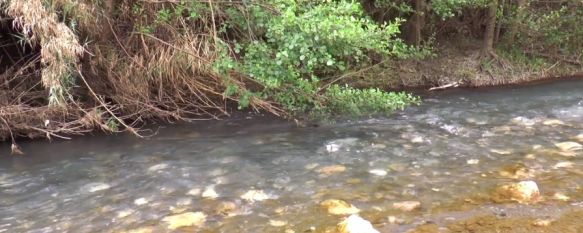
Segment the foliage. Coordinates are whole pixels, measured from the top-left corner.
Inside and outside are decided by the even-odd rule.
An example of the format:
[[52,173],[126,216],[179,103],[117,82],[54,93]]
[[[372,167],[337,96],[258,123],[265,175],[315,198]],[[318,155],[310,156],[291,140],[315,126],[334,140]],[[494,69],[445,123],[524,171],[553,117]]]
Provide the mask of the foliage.
[[[252,10],[255,28],[254,33],[265,33],[256,37],[261,39],[245,41],[235,45],[234,52],[242,56],[241,62],[237,62],[226,56],[216,62],[215,67],[224,74],[233,69],[252,78],[265,88],[255,95],[265,98],[272,98],[290,112],[325,111],[333,110],[337,112],[345,112],[338,107],[343,105],[352,108],[347,112],[358,113],[375,112],[400,108],[398,97],[404,104],[412,99],[399,95],[393,95],[377,90],[367,90],[361,91],[334,85],[328,90],[322,90],[322,78],[329,77],[366,65],[370,62],[369,56],[405,56],[410,50],[398,38],[400,19],[387,24],[377,24],[367,17],[359,4],[352,1],[325,1],[319,2],[289,1],[272,1],[279,14],[270,14],[258,7]],[[359,101],[368,96],[380,99],[373,102]]]

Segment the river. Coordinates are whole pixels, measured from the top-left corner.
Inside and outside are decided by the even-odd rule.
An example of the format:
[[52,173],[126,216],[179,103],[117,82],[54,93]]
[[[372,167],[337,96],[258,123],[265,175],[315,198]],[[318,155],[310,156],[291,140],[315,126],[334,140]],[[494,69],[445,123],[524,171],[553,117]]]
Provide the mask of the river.
[[[583,143],[583,81],[566,81],[534,86],[490,89],[464,89],[442,92],[425,96],[422,104],[391,115],[355,120],[346,120],[314,127],[298,127],[292,123],[265,116],[257,116],[223,121],[173,125],[156,130],[156,135],[145,139],[139,139],[129,135],[112,135],[79,137],[69,141],[33,141],[20,143],[26,155],[20,156],[0,155],[0,232],[122,232],[137,229],[143,232],[173,232],[167,217],[183,213],[205,214],[204,220],[195,227],[179,228],[179,232],[331,232],[343,216],[329,214],[320,202],[331,199],[344,200],[360,210],[360,216],[369,221],[381,232],[405,232],[429,223],[441,231],[452,230],[451,224],[483,215],[504,219],[525,218],[558,220],[563,214],[583,211],[583,150],[558,148],[557,144],[563,142]],[[488,198],[493,189],[503,184],[527,180],[536,181],[543,200],[534,204],[498,203]],[[415,204],[414,210],[405,210],[394,205],[405,201]],[[0,154],[9,151],[9,144],[0,144]],[[568,229],[582,230],[567,222]],[[518,228],[506,232],[520,232]]]

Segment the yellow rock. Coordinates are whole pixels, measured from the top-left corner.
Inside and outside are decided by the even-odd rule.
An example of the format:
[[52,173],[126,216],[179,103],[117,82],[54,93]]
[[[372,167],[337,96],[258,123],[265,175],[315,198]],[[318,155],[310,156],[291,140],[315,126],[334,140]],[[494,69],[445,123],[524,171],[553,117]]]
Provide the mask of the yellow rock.
[[173,230],[184,227],[198,227],[202,225],[206,220],[206,216],[204,213],[200,212],[188,212],[186,213],[168,216],[162,219],[162,221],[166,223],[168,228],[168,229]]
[[567,142],[555,143],[555,146],[564,151],[572,151],[581,150],[583,149],[583,145],[579,144],[580,143],[574,142],[569,141]]
[[330,175],[337,173],[340,173],[346,171],[346,167],[342,165],[333,165],[329,166],[323,167],[317,170],[317,172],[327,176]]
[[219,204],[216,210],[216,213],[221,215],[228,216],[232,216],[235,214],[233,213],[237,208],[237,207],[235,203],[231,202],[223,202]]
[[542,227],[546,227],[551,225],[552,223],[552,221],[551,220],[543,219],[536,219],[533,223],[534,226]]
[[540,200],[540,193],[537,184],[533,181],[521,181],[521,182],[500,186],[496,189],[494,194],[492,198],[495,202],[516,201],[520,203],[532,203],[536,202]]
[[282,227],[288,224],[286,221],[278,220],[269,220],[269,225],[273,226],[274,227]]
[[550,119],[546,120],[542,123],[545,125],[555,126],[560,125],[564,125],[566,124],[562,121],[557,119]]
[[393,207],[400,210],[405,211],[412,211],[420,208],[421,207],[421,203],[418,201],[402,201],[404,202],[399,202],[393,203]]
[[330,199],[322,202],[321,205],[322,206],[327,209],[328,213],[335,215],[346,215],[355,214],[359,212],[360,212],[360,210],[354,206],[344,201],[335,199]]
[[576,136],[575,137],[576,140],[580,142],[583,142],[583,133],[581,134],[580,134]]
[[553,199],[563,201],[569,201],[570,199],[571,198],[562,193],[555,193],[552,197]]
[[138,228],[125,231],[117,232],[120,233],[153,233],[154,231],[153,227],[142,227]]
[[339,233],[379,233],[379,231],[375,229],[374,228],[370,222],[358,216],[353,214],[341,222],[337,225],[337,229]]

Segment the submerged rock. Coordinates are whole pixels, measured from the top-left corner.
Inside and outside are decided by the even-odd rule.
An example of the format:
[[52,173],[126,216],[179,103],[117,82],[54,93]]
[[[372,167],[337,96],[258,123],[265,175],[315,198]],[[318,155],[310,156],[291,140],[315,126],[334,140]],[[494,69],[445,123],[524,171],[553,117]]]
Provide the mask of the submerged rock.
[[408,212],[411,211],[418,209],[421,207],[421,203],[418,201],[402,201],[404,202],[399,202],[393,203],[393,208]]
[[465,162],[470,165],[474,165],[479,164],[480,160],[479,162],[479,159],[470,159]]
[[168,229],[173,230],[184,227],[200,227],[206,220],[206,216],[204,213],[200,212],[188,212],[186,213],[168,216],[162,219],[162,221],[166,223],[168,228]]
[[581,150],[583,149],[583,145],[580,144],[576,142],[569,141],[567,142],[555,143],[555,146],[564,151],[574,151]]
[[570,168],[574,166],[573,162],[565,161],[561,162],[559,162],[553,166],[553,169],[568,168]]
[[85,184],[84,189],[91,193],[101,191],[106,190],[112,187],[108,184],[104,183],[90,183],[86,185]]
[[232,216],[236,215],[234,213],[237,209],[237,207],[235,203],[231,202],[223,202],[219,204],[216,209],[216,214],[227,216]]
[[552,221],[547,219],[536,219],[535,221],[534,219],[533,225],[535,226],[542,227],[546,227],[551,225],[552,223]]
[[360,210],[354,206],[344,201],[335,199],[330,199],[322,202],[321,205],[322,206],[328,211],[328,213],[335,215],[346,215],[355,214],[360,212]]
[[214,199],[218,198],[219,195],[218,194],[214,189],[214,186],[208,186],[202,194],[202,196],[203,198]]
[[287,225],[288,224],[287,221],[279,220],[269,220],[269,225],[275,227],[282,227]]
[[357,215],[353,214],[341,222],[337,225],[337,229],[339,233],[379,233],[379,231],[375,229],[374,228],[370,222],[364,219]]
[[564,125],[566,124],[562,121],[557,119],[548,119],[544,121],[543,120],[543,125],[556,126],[560,125]]
[[570,199],[571,198],[566,195],[562,193],[554,193],[552,197],[552,199],[562,201],[569,201]]
[[385,170],[379,169],[373,169],[369,171],[369,173],[377,176],[385,176],[389,173]]
[[138,205],[143,205],[148,203],[149,201],[145,198],[139,198],[134,200],[134,204],[140,206]]
[[241,195],[241,199],[251,203],[258,201],[263,201],[271,198],[262,190],[250,190],[245,193],[246,194]]
[[342,165],[333,165],[329,166],[326,166],[318,169],[317,172],[323,175],[324,175],[328,176],[336,173],[340,173],[346,171],[346,167]]
[[157,164],[150,167],[148,169],[149,172],[153,172],[165,169],[169,167],[169,165],[164,163],[160,164]]
[[540,192],[537,184],[533,181],[521,181],[521,182],[499,186],[496,190],[492,198],[495,202],[499,202],[514,201],[525,204],[532,203],[536,202],[540,200]]

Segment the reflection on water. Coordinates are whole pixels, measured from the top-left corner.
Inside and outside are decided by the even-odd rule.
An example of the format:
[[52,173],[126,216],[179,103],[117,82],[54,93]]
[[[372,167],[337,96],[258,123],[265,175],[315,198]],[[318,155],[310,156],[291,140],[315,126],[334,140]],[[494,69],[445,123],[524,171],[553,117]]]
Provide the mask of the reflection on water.
[[[345,200],[361,211],[360,215],[383,232],[403,232],[427,221],[444,224],[486,213],[514,216],[553,217],[566,211],[583,210],[583,151],[576,147],[559,149],[560,142],[583,143],[583,81],[575,81],[525,88],[484,91],[464,90],[426,97],[424,104],[391,116],[351,121],[311,128],[299,128],[290,123],[263,118],[175,126],[160,130],[157,136],[143,140],[127,136],[88,137],[50,143],[34,142],[22,145],[28,155],[20,157],[0,156],[0,232],[115,232],[137,229],[159,232],[171,231],[168,216],[184,213],[202,213],[206,216],[200,227],[179,229],[184,231],[227,232],[322,232],[334,228],[343,217],[328,214],[319,203],[329,199]],[[499,184],[533,179],[538,185],[545,201],[536,205],[499,204],[489,201],[487,195]],[[410,212],[394,205],[402,201],[417,202],[421,205]]]

